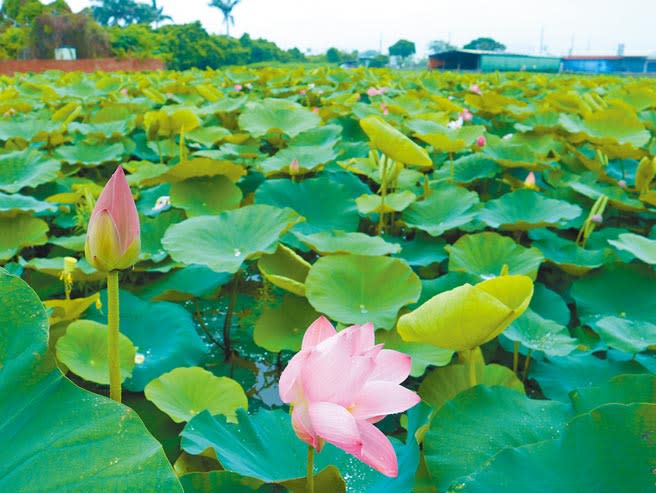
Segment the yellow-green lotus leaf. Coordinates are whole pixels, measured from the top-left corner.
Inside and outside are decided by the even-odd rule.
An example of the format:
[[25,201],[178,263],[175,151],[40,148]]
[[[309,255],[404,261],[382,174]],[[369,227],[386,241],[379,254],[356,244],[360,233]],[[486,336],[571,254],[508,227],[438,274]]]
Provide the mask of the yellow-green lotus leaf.
[[360,125],[371,141],[374,147],[381,151],[395,161],[401,162],[407,165],[414,165],[428,168],[434,166],[427,152],[395,128],[378,116],[373,115],[360,120]]
[[526,310],[533,294],[533,282],[528,276],[502,276],[484,281],[474,286],[466,284],[434,296],[414,311],[404,315],[399,319],[397,330],[404,340],[433,344],[439,347],[459,351],[475,348],[499,335],[514,320]]
[[311,265],[301,257],[293,250],[279,243],[276,253],[263,255],[258,261],[258,268],[264,277],[270,282],[276,286],[299,296],[305,296],[305,280],[310,269]]

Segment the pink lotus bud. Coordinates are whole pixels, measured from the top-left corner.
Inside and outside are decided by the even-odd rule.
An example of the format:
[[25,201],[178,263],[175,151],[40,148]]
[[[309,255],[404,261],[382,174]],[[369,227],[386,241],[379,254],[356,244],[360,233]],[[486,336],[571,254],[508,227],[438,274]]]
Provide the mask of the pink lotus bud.
[[377,88],[371,87],[367,90],[367,95],[370,97],[376,96],[380,94]]
[[300,95],[306,95],[307,91],[305,89],[301,89],[299,92]]
[[312,110],[313,113],[319,114],[319,108],[317,107],[313,107]]
[[[280,377],[279,392],[281,400],[292,405],[292,427],[299,438],[320,451],[325,441],[345,451],[388,477],[396,477],[398,473],[398,462],[393,446],[382,432],[373,424],[389,414],[402,412],[416,405],[421,399],[414,393],[399,384],[408,377],[411,367],[411,356],[375,344],[374,326],[370,323],[348,327],[338,333],[326,318],[320,317],[308,327],[303,338],[301,350],[292,358]],[[349,378],[335,378],[335,368]]]
[[126,96],[124,95],[128,95],[128,90],[127,88],[124,88],[120,89],[120,94]]
[[529,173],[524,181],[524,186],[527,188],[531,189],[535,189],[536,187],[536,178],[534,172],[529,172]]
[[595,214],[590,217],[590,221],[597,224],[601,224],[603,221],[603,216],[600,214]]
[[627,186],[627,184],[625,180],[622,179],[618,181],[618,186],[622,188],[626,188]]
[[244,87],[240,84],[235,84],[234,86],[234,90],[238,92],[242,90],[243,88]]
[[460,114],[464,121],[468,122],[472,120],[473,119],[473,115],[472,114],[468,109],[464,109]]
[[476,142],[477,146],[482,147],[484,147],[486,144],[486,140],[485,136],[481,135],[476,140]]
[[140,225],[137,210],[128,184],[121,166],[119,166],[106,185],[96,203],[88,224],[85,246],[85,255],[88,262],[98,270],[104,272],[128,268],[137,261],[140,251]]
[[290,164],[289,167],[289,174],[293,176],[298,175],[300,171],[300,167],[299,162],[297,159],[293,159]]
[[478,95],[482,95],[482,92],[480,88],[477,84],[472,84],[469,88],[469,90],[470,92]]

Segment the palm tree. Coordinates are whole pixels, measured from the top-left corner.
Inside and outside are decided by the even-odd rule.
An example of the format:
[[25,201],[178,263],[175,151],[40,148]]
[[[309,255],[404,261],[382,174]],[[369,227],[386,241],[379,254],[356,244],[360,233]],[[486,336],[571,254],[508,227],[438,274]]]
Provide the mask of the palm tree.
[[217,8],[223,13],[224,19],[224,23],[226,26],[226,35],[230,36],[229,35],[229,26],[231,22],[234,26],[234,18],[231,13],[234,8],[239,4],[241,0],[210,0],[209,6]]

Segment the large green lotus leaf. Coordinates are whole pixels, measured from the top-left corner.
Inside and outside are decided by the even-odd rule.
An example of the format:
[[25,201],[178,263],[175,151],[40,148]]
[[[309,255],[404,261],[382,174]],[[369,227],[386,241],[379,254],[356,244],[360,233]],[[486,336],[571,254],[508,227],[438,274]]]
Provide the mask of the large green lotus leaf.
[[609,352],[607,359],[602,359],[590,353],[576,352],[564,357],[553,357],[543,360],[536,360],[531,363],[531,377],[537,380],[544,395],[549,398],[568,402],[568,394],[573,390],[602,384],[618,374],[630,374],[645,373],[645,368],[635,361],[627,361],[626,358],[619,359],[614,352]]
[[384,120],[378,116],[369,116],[359,121],[360,125],[371,141],[372,145],[393,160],[409,165],[414,165],[429,168],[434,166],[427,152],[421,147]]
[[279,207],[289,207],[305,218],[305,222],[298,225],[294,230],[307,234],[316,232],[337,230],[348,231],[357,231],[360,217],[356,208],[355,198],[360,195],[349,187],[333,180],[327,174],[320,177],[306,180],[299,183],[295,183],[288,179],[268,180],[259,186],[255,194],[255,202],[259,204],[268,204]]
[[223,140],[227,137],[231,135],[230,131],[225,128],[217,126],[202,126],[204,127],[199,127],[189,132],[185,132],[185,139],[189,141],[199,143],[207,148],[211,148],[218,142]]
[[451,165],[443,166],[433,172],[433,180],[440,182],[449,181],[453,181],[457,183],[469,183],[478,180],[495,177],[502,169],[497,165],[495,161],[487,157],[481,153],[473,153],[454,160],[453,165],[453,177],[451,174]]
[[411,239],[406,239],[390,236],[383,236],[387,241],[397,243],[401,248],[401,252],[395,256],[405,259],[408,265],[422,267],[441,262],[448,257],[445,248],[446,242],[440,239],[436,239],[424,233],[419,232]]
[[505,168],[524,168],[530,170],[538,170],[546,167],[545,163],[540,158],[534,150],[522,143],[512,141],[488,139],[487,143],[483,150],[483,154]]
[[319,166],[332,161],[338,156],[331,145],[318,145],[314,146],[306,145],[293,145],[281,150],[273,156],[266,159],[259,163],[264,174],[268,175],[277,174],[283,172],[290,173],[289,167],[292,161],[296,160],[302,172],[312,171]]
[[93,144],[81,142],[73,146],[62,146],[57,148],[54,154],[58,159],[71,164],[80,164],[86,167],[94,167],[107,162],[121,162],[126,151],[122,143],[95,143]]
[[320,316],[304,297],[285,295],[278,305],[266,306],[255,323],[253,334],[253,340],[259,346],[271,352],[279,352],[283,350],[299,351],[304,334],[308,326]]
[[487,493],[491,491],[520,491],[529,485],[532,493],[621,492],[647,492],[654,489],[654,450],[656,442],[653,431],[656,426],[656,404],[608,404],[575,418],[567,425],[558,438],[514,448],[507,448],[494,457],[486,468],[463,480],[457,491],[464,493]]
[[457,491],[457,484],[473,473],[482,469],[498,453],[508,447],[516,447],[557,438],[572,414],[571,407],[563,403],[529,399],[520,392],[499,386],[491,387],[477,386],[458,395],[439,409],[433,418],[424,439],[424,450],[427,467],[441,491]]
[[602,266],[612,257],[612,251],[609,249],[587,249],[583,248],[572,241],[560,237],[554,232],[547,229],[539,229],[529,232],[529,236],[533,241],[533,246],[539,249],[543,253],[547,260],[557,265],[566,272],[571,275],[580,276],[595,268]]
[[48,242],[47,233],[49,229],[48,225],[45,221],[26,215],[22,214],[16,217],[6,217],[0,216],[0,261],[9,259],[24,247],[42,245]]
[[473,125],[471,126],[465,126],[455,129],[451,129],[447,127],[442,127],[426,134],[418,132],[417,137],[423,141],[431,145],[437,151],[451,153],[459,152],[473,145],[478,137],[482,136],[485,131],[485,127]]
[[[128,292],[121,290],[119,307],[120,331],[128,337],[137,349],[137,363],[132,372],[132,377],[125,382],[124,387],[132,391],[142,391],[148,382],[168,371],[183,366],[194,366],[204,359],[207,349],[196,331],[191,314],[180,305],[167,302],[147,302]],[[106,324],[106,308],[103,314],[93,307],[87,317]],[[104,289],[101,293],[102,306],[107,307],[107,294]]]
[[50,203],[38,200],[33,197],[19,194],[7,194],[0,192],[0,216],[5,217],[14,217],[23,213],[43,215],[52,213],[57,211],[57,207]]
[[607,345],[628,353],[638,353],[644,351],[650,346],[656,346],[656,325],[648,321],[628,319],[614,316],[607,316],[596,321],[593,328]]
[[533,293],[533,281],[525,276],[512,275],[493,278],[474,285],[466,284],[434,296],[418,308],[402,316],[398,321],[397,330],[405,341],[429,343],[443,348],[460,351],[477,347],[499,335],[514,320],[527,309]]
[[[472,387],[469,374],[469,368],[462,364],[455,364],[435,369],[428,374],[419,387],[419,394],[436,412],[446,403],[461,393]],[[517,377],[514,372],[505,366],[495,364],[475,365],[477,385],[494,386],[503,386],[514,390],[523,395],[524,391],[524,385]]]
[[600,385],[576,390],[570,393],[576,414],[580,414],[592,411],[596,407],[609,403],[615,403],[628,404],[641,402],[646,403],[652,403],[656,402],[656,376],[651,374],[631,374],[627,375],[618,375],[612,378],[607,382]]
[[485,208],[479,213],[479,219],[491,227],[509,230],[525,230],[550,226],[559,226],[580,216],[583,211],[580,207],[561,200],[549,199],[538,193],[527,189],[521,189],[514,192],[506,194],[499,198],[486,203]]
[[84,245],[86,237],[86,234],[80,234],[82,235],[64,236],[50,237],[48,241],[49,244],[52,244],[74,252],[82,252],[84,249]]
[[444,248],[449,254],[449,263],[448,267],[450,272],[464,272],[475,275],[481,280],[492,278],[500,275],[503,268],[507,265],[509,274],[525,275],[535,280],[540,265],[544,259],[540,251],[535,248],[526,248],[516,243],[512,238],[492,232],[463,235],[453,245],[449,245]]
[[145,286],[139,293],[140,297],[151,299],[154,301],[174,301],[178,302],[198,298],[211,298],[216,295],[220,287],[228,283],[232,276],[227,273],[217,273],[206,267],[197,265],[191,265],[181,269],[176,270],[159,278],[154,282]]
[[140,217],[141,233],[141,245],[140,260],[150,260],[156,263],[163,261],[168,255],[162,244],[162,239],[167,230],[171,225],[176,224],[185,219],[184,213],[179,210],[171,210],[158,214],[154,217]]
[[641,201],[631,196],[626,190],[611,184],[598,181],[597,174],[593,172],[583,174],[573,174],[564,177],[562,184],[568,186],[578,193],[591,199],[594,201],[603,195],[607,196],[610,204],[618,209],[631,212],[644,211],[644,206]]
[[534,283],[534,294],[530,304],[529,308],[534,311],[542,317],[556,322],[562,326],[568,326],[570,321],[571,315],[569,307],[561,295],[550,289],[540,283]]
[[291,249],[281,244],[280,243],[275,253],[262,255],[258,261],[258,268],[266,280],[283,289],[299,296],[305,296],[305,281],[311,265]]
[[0,490],[29,493],[53,492],[86,493],[93,491],[140,491],[183,492],[160,445],[148,432],[135,412],[108,399],[81,389],[65,378],[55,364],[54,357],[48,350],[48,320],[42,304],[32,289],[22,280],[0,269],[0,291],[3,302],[0,308],[0,402],[0,462],[2,466]]
[[219,175],[211,177],[192,178],[172,184],[170,189],[171,205],[184,209],[189,217],[216,214],[224,211],[238,208],[243,197],[241,189],[225,176]]
[[44,154],[33,149],[28,148],[22,151],[16,151],[3,154],[0,154],[0,190],[10,193],[15,193],[25,187],[35,187],[44,183],[47,183],[56,179],[61,166],[59,161],[50,159]]
[[634,266],[628,266],[619,264],[599,272],[592,273],[574,282],[571,289],[571,295],[576,302],[578,316],[584,323],[593,324],[597,320],[606,316],[612,316],[634,320],[640,320],[653,321],[656,310],[656,275]]
[[609,243],[619,250],[627,251],[637,258],[646,263],[651,264],[656,264],[656,241],[642,236],[631,233],[623,233],[625,234],[620,234],[617,240],[608,240]]
[[[65,262],[65,257],[55,257],[51,258],[34,258],[24,264],[25,268],[31,269],[47,275],[59,278],[64,268]],[[80,281],[82,282],[97,281],[106,279],[106,274],[98,271],[87,262],[85,258],[80,258],[71,273],[74,282]]]
[[235,210],[223,212],[217,216],[199,216],[171,226],[162,239],[162,244],[174,260],[188,264],[196,264],[205,265],[217,272],[236,273],[245,261],[266,253],[272,253],[277,249],[278,237],[302,219],[292,210],[265,205],[250,205]]
[[[182,447],[187,453],[198,454],[212,447],[225,470],[270,482],[280,482],[305,476],[306,468],[307,445],[298,438],[292,428],[290,414],[281,409],[272,410],[260,409],[257,414],[249,415],[243,410],[237,410],[238,424],[229,424],[223,416],[213,417],[206,411],[193,418],[182,431]],[[336,466],[344,478],[348,492],[379,493],[410,493],[418,460],[418,446],[412,438],[404,447],[397,440],[392,440],[399,459],[399,478],[389,479],[353,457],[327,443],[321,453],[315,455],[315,470],[321,470],[330,465]]]
[[644,124],[640,120],[635,113],[629,112],[619,108],[608,108],[593,113],[585,118],[582,123],[583,132],[587,133],[594,141],[602,143],[609,142],[615,142],[619,144],[630,144],[636,147],[642,147],[649,141],[650,137],[649,131],[645,129]]
[[36,137],[45,134],[49,134],[61,128],[62,123],[56,121],[39,119],[33,117],[26,121],[14,121],[8,120],[0,121],[0,140],[7,141],[11,139],[18,138],[28,141],[32,141]]
[[131,133],[135,126],[135,118],[129,118],[129,119],[92,123],[83,123],[73,122],[68,125],[68,131],[74,133],[78,133],[85,136],[92,135],[96,136],[96,135],[109,138],[115,138],[122,137]]
[[305,131],[319,126],[321,120],[319,116],[297,103],[285,100],[275,99],[266,99],[260,101],[249,103],[238,119],[240,127],[248,132],[254,137],[260,137],[272,131],[278,131],[293,137]]
[[339,138],[343,128],[339,125],[334,124],[330,124],[303,132],[294,138],[291,143],[294,146],[308,146],[312,147],[325,146],[331,147],[335,145],[339,142]]
[[[107,326],[88,320],[78,320],[68,325],[65,334],[56,341],[56,353],[58,360],[65,364],[73,373],[89,381],[105,385],[109,385],[108,342],[108,335]],[[119,334],[119,357],[121,382],[129,377],[135,364],[135,348],[131,341],[124,334]]]
[[229,161],[223,161],[200,157],[191,159],[182,161],[171,167],[163,174],[155,173],[153,178],[140,180],[140,185],[145,186],[156,185],[162,183],[174,183],[192,178],[222,176],[228,177],[231,181],[236,182],[247,173],[243,166]]
[[451,362],[453,355],[453,351],[446,349],[439,348],[435,346],[414,342],[407,342],[401,339],[397,331],[393,331],[380,330],[376,332],[376,339],[378,343],[383,343],[387,349],[393,349],[412,356],[412,363],[410,375],[414,377],[420,377],[425,373],[427,366],[443,366],[447,365]]
[[391,254],[398,254],[401,250],[401,246],[394,243],[389,243],[380,237],[373,237],[363,233],[355,232],[331,231],[305,235],[301,233],[294,233],[297,238],[313,250],[321,254],[332,254],[349,253],[362,255],[379,256]]
[[217,377],[210,372],[200,367],[185,367],[172,370],[149,382],[144,389],[145,397],[153,403],[176,423],[185,422],[207,409],[212,414],[221,414],[227,417],[229,422],[236,422],[236,409],[248,409],[248,401],[243,389],[239,383],[229,377]]
[[446,185],[440,185],[435,188],[427,199],[416,202],[403,212],[402,219],[408,225],[425,231],[432,236],[439,236],[447,231],[467,224],[476,216],[479,199],[476,193],[461,187]]
[[306,294],[309,302],[318,312],[326,314],[333,319],[346,324],[361,324],[372,322],[376,328],[391,329],[394,325],[399,309],[418,300],[421,290],[421,284],[419,278],[405,262],[399,259],[379,256],[344,255],[333,255],[320,258],[311,268],[306,280]]
[[504,333],[504,336],[513,341],[518,341],[526,347],[535,351],[541,351],[550,356],[566,356],[575,350],[578,345],[578,341],[570,337],[566,327],[554,321],[542,317],[529,308],[524,314],[512,323]]
[[366,194],[362,195],[356,199],[356,203],[358,210],[361,214],[384,213],[400,212],[409,207],[417,198],[415,194],[409,191],[401,191],[387,194],[384,200],[381,196],[374,194]]

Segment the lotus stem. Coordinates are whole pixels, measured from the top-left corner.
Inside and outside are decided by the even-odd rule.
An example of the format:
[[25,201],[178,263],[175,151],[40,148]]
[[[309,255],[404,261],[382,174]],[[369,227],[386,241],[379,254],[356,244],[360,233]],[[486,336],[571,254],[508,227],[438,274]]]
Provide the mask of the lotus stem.
[[114,270],[107,273],[107,290],[108,312],[108,356],[110,391],[110,398],[115,401],[120,403],[122,395],[121,388],[119,348],[119,290],[118,271]]
[[377,235],[381,234],[383,230],[385,215],[384,211],[385,205],[385,201],[387,193],[387,170],[388,160],[387,156],[383,156],[381,164],[381,210],[379,214],[379,220],[377,228]]
[[531,358],[532,351],[533,350],[529,349],[525,361],[524,366],[523,377],[523,381],[526,381],[528,374]]
[[237,298],[238,293],[239,275],[238,273],[234,276],[230,300],[224,321],[223,330],[224,355],[225,361],[230,360],[232,354],[231,337],[230,328],[231,330],[232,319]]
[[514,341],[513,358],[513,371],[516,375],[518,371],[519,350],[520,346],[520,345],[519,341]]
[[314,493],[314,447],[310,445],[308,446],[307,463],[307,493]]

